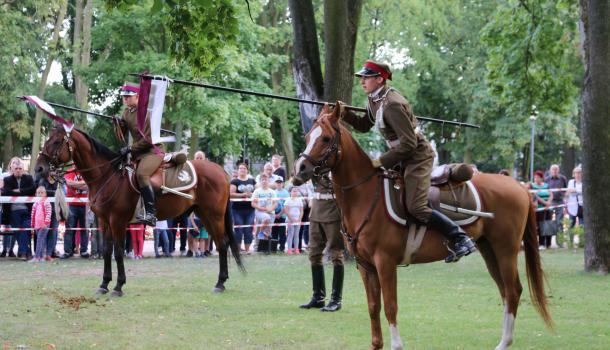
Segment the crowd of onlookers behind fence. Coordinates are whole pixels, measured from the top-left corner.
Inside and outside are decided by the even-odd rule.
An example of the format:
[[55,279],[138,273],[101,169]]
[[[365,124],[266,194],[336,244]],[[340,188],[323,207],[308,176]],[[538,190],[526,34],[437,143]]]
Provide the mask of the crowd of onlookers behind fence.
[[[56,258],[69,259],[76,255],[82,258],[102,258],[104,241],[94,215],[87,205],[87,187],[77,170],[71,169],[64,175],[64,180],[60,184],[51,173],[47,178],[35,179],[27,173],[22,159],[15,157],[10,160],[8,172],[0,177],[1,195],[14,198],[35,196],[44,198],[34,202],[6,202],[2,204],[2,248],[0,258],[13,257],[28,261],[51,261]],[[238,163],[232,174],[230,189],[235,236],[244,254],[283,252],[287,254],[299,254],[305,251],[308,243],[308,220],[310,200],[314,194],[310,183],[298,187],[286,182],[287,173],[279,155],[273,155],[271,161],[265,164],[261,173],[255,176],[250,174],[247,162]],[[570,181],[562,174],[558,165],[553,164],[546,172],[536,171],[532,182],[526,184],[537,207],[537,218],[540,249],[572,245],[583,224],[582,170],[580,166],[574,167]],[[200,219],[193,213],[186,213],[179,217],[158,222],[155,228],[147,228],[140,224],[130,224],[126,233],[125,252],[129,258],[142,259],[145,239],[153,243],[154,256],[158,258],[178,255],[189,257],[204,258],[214,253],[214,245]],[[69,197],[75,201],[49,200],[57,197]],[[195,159],[204,159],[205,155],[200,151],[195,154]],[[59,253],[58,244],[60,237],[62,242],[63,253]],[[501,174],[510,176],[508,171],[502,170]]]

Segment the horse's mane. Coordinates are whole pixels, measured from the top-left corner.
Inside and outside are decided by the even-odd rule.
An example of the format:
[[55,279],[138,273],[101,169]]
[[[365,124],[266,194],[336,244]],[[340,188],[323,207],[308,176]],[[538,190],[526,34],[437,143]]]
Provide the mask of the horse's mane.
[[78,131],[88,140],[91,146],[93,151],[97,154],[101,155],[103,157],[107,160],[112,160],[118,157],[119,155],[118,153],[113,151],[103,144],[102,142],[91,136],[84,131],[78,128],[74,128]]

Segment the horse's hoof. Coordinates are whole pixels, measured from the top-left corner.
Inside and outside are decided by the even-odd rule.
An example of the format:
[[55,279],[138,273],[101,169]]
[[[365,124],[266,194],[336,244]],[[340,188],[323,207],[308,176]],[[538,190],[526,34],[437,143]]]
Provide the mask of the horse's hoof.
[[101,288],[101,287],[97,289],[96,294],[97,295],[103,295],[108,293],[109,291],[109,290],[105,288]]
[[111,296],[116,297],[121,297],[123,296],[123,292],[118,290],[113,290],[111,294]]
[[215,287],[213,290],[214,293],[223,293],[225,291],[225,287]]

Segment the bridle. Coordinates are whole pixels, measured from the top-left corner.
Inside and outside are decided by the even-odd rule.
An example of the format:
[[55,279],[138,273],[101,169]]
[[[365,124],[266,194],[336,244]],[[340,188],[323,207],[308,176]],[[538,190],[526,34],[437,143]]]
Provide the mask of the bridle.
[[317,161],[312,158],[309,154],[305,153],[299,154],[299,157],[302,157],[309,161],[313,166],[312,172],[314,177],[318,178],[322,177],[330,172],[333,166],[329,164],[329,160],[334,156],[336,160],[335,162],[340,159],[341,154],[340,143],[341,139],[341,135],[339,127],[335,125],[331,125],[336,132],[330,141],[330,145],[324,152],[321,158]]
[[51,156],[47,151],[45,146],[40,152],[40,153],[50,160],[48,162],[49,167],[49,171],[57,173],[65,173],[61,169],[70,165],[70,162],[60,162],[59,157],[61,153],[66,145],[68,146],[69,158],[71,161],[73,158],[73,146],[71,140],[71,131],[65,131],[65,135],[63,136],[61,145],[60,145]]

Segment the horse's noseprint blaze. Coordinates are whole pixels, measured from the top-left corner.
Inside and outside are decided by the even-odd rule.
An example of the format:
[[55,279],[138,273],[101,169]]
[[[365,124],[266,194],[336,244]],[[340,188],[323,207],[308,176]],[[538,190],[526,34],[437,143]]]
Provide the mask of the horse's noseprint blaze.
[[[62,126],[57,126],[51,132],[49,138],[45,143],[37,161],[37,171],[46,172],[51,167],[59,167],[72,159],[76,168],[81,174],[89,189],[89,201],[103,231],[105,243],[103,280],[98,290],[99,294],[108,292],[108,284],[112,280],[111,261],[113,249],[118,271],[117,283],[112,294],[119,296],[123,294],[122,287],[126,282],[123,258],[126,227],[133,215],[139,196],[130,185],[126,168],[118,166],[120,162],[120,156],[77,128],[67,133]],[[229,248],[240,269],[244,270],[237,243],[234,237],[229,198],[229,181],[223,169],[218,165],[206,160],[196,160],[192,162],[198,177],[198,186],[192,190],[193,199],[186,199],[171,193],[159,195],[156,202],[157,215],[160,220],[173,218],[192,210],[199,216],[218,249],[220,269],[217,283],[213,291],[221,292],[225,289],[224,284],[228,277],[227,253]]]
[[[333,158],[322,171],[331,171],[334,191],[342,214],[342,223],[350,239],[346,244],[359,263],[359,270],[366,290],[369,314],[371,320],[372,350],[384,347],[379,316],[382,296],[385,315],[389,323],[392,349],[402,349],[403,345],[397,326],[397,265],[403,261],[407,239],[407,229],[387,218],[379,193],[381,184],[381,171],[374,169],[368,156],[359,146],[349,132],[340,122],[342,105],[330,112],[324,110],[312,127],[322,131],[313,143],[309,134],[307,157],[303,157],[295,178],[303,182],[316,175],[310,169],[324,157]],[[498,289],[504,305],[504,315],[502,337],[495,350],[503,350],[512,344],[515,320],[522,291],[518,270],[518,255],[523,243],[532,303],[549,327],[553,326],[547,306],[543,276],[538,249],[534,208],[527,191],[515,180],[501,175],[479,174],[473,177],[472,182],[478,190],[482,201],[482,211],[495,213],[495,218],[482,218],[463,228],[477,241],[477,246]],[[447,254],[442,235],[428,229],[422,244],[410,263],[416,264],[443,260]],[[332,143],[319,142],[325,139],[337,138],[338,146],[332,150]]]

